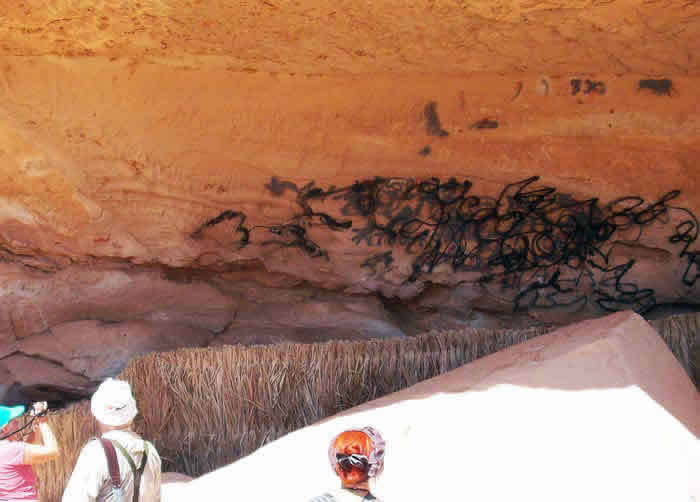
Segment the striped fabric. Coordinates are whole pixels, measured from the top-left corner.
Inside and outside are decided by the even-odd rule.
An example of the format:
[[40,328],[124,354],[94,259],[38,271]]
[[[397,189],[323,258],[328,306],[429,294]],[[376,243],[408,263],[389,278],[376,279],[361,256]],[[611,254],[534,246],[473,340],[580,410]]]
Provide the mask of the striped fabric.
[[[326,493],[315,497],[308,502],[338,502],[338,500],[331,494]],[[368,494],[361,499],[361,502],[382,502],[370,494]]]
[[336,498],[329,494],[324,494],[313,498],[310,502],[336,502]]

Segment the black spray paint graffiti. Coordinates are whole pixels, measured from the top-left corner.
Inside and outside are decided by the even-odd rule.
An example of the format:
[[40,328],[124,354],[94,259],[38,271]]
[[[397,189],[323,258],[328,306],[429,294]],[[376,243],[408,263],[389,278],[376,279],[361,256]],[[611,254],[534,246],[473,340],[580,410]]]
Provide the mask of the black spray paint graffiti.
[[596,94],[606,94],[606,86],[604,82],[600,81],[594,81],[587,79],[582,81],[581,79],[570,79],[571,89],[571,95],[575,95],[582,91],[586,95],[593,93]]
[[646,89],[651,91],[657,95],[665,95],[670,96],[673,88],[673,84],[672,80],[668,79],[643,79],[638,81],[638,90]]
[[[669,238],[670,245],[681,245],[680,257],[688,260],[682,282],[692,287],[700,276],[700,251],[691,251],[690,246],[698,240],[698,219],[687,209],[670,205],[680,195],[680,191],[669,192],[657,201],[647,202],[639,197],[624,197],[602,206],[597,199],[577,200],[550,187],[536,186],[536,176],[506,186],[496,198],[472,194],[472,183],[466,180],[432,178],[421,181],[408,178],[375,178],[355,182],[346,187],[322,189],[312,182],[300,188],[296,184],[274,178],[266,186],[271,193],[280,197],[291,191],[299,210],[288,222],[271,226],[244,227],[245,216],[235,211],[226,211],[208,221],[195,232],[231,219],[238,222],[239,246],[248,245],[251,231],[262,229],[276,237],[262,239],[258,244],[295,247],[312,257],[329,257],[308,235],[307,229],[316,225],[334,232],[353,231],[352,241],[357,245],[392,247],[367,259],[362,265],[374,273],[388,272],[395,260],[393,253],[398,248],[413,257],[408,282],[417,281],[444,264],[456,272],[479,272],[482,287],[512,299],[514,310],[576,305],[592,302],[608,312],[627,308],[646,313],[657,304],[653,289],[639,287],[627,277],[635,265],[635,259],[616,259],[611,255],[615,240],[639,241],[645,228],[653,223],[669,223],[672,213],[683,217]],[[327,201],[334,202],[340,215],[333,216],[315,208]]]
[[443,129],[437,112],[437,102],[431,101],[424,107],[424,115],[426,122],[426,131],[430,136],[446,137],[450,134]]
[[250,229],[244,226],[246,215],[237,211],[227,210],[222,212],[217,216],[207,221],[191,234],[191,237],[195,238],[199,238],[206,229],[217,225],[225,221],[237,221],[237,225],[234,234],[240,234],[238,241],[239,246],[242,248],[249,244],[250,240]]
[[485,118],[474,123],[469,127],[472,129],[495,129],[499,127],[498,121]]
[[431,146],[427,145],[421,149],[418,153],[423,156],[428,156],[432,151],[432,150]]

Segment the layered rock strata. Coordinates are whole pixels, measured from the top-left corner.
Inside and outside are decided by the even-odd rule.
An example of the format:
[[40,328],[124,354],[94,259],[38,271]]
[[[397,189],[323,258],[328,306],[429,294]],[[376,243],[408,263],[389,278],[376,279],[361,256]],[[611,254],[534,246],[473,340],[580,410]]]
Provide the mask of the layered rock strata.
[[[685,2],[568,1],[555,3],[418,1],[409,4],[385,2],[198,2],[142,0],[119,3],[61,0],[50,3],[24,1],[5,8],[0,34],[0,355],[5,391],[15,398],[81,394],[134,354],[183,346],[411,335],[431,328],[520,326],[564,323],[627,308],[653,316],[657,304],[695,308],[700,304],[697,159],[700,153],[700,68],[695,53],[700,31],[700,6]],[[108,358],[97,354],[99,345],[122,347]],[[70,362],[96,356],[102,366]]]

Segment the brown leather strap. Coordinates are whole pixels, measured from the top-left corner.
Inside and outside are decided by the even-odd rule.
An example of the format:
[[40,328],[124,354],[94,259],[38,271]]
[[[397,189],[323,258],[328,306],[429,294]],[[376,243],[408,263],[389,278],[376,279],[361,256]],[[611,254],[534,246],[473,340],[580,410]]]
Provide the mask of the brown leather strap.
[[106,455],[112,486],[117,489],[121,489],[121,479],[117,455],[114,446],[111,441],[100,437],[100,443],[101,443]]

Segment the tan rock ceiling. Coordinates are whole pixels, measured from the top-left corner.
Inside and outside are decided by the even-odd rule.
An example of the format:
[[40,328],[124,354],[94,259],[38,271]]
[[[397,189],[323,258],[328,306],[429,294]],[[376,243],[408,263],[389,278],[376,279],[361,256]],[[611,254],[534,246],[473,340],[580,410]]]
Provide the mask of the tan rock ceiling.
[[129,0],[125,1],[29,0],[21,2],[3,2],[0,29],[0,55],[11,56],[107,57],[132,61],[146,61],[192,67],[203,65],[221,67],[235,71],[334,75],[344,73],[402,73],[525,72],[555,75],[570,73],[624,73],[696,75],[700,67],[697,50],[700,39],[700,3],[684,0],[522,0],[303,0],[299,1],[265,0],[243,1],[219,0]]
[[[355,282],[354,268],[374,250],[355,247],[349,231],[344,236],[312,227],[309,232],[331,254],[330,264],[306,263],[296,250],[256,247],[240,250],[232,233],[205,239],[191,238],[197,228],[223,211],[241,211],[259,228],[286,220],[298,209],[293,199],[275,197],[264,187],[274,175],[298,184],[344,185],[375,176],[469,178],[480,195],[495,196],[506,184],[535,175],[564,193],[606,201],[633,194],[652,201],[675,188],[683,192],[679,204],[696,212],[700,205],[697,165],[700,143],[699,81],[695,54],[700,38],[700,6],[693,2],[402,2],[215,2],[88,2],[72,1],[5,3],[0,24],[0,255],[46,271],[97,257],[182,267],[263,260],[268,271],[284,272],[332,288]],[[639,87],[640,78],[666,78],[673,85],[661,94]],[[432,135],[426,123],[426,108],[433,102],[444,134]],[[659,229],[650,245],[665,249],[670,231]],[[687,298],[688,291],[671,286],[670,297]],[[475,127],[483,120],[499,125],[494,130]],[[399,285],[404,275],[389,279]]]

